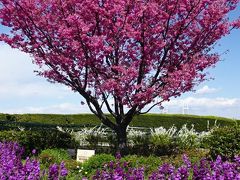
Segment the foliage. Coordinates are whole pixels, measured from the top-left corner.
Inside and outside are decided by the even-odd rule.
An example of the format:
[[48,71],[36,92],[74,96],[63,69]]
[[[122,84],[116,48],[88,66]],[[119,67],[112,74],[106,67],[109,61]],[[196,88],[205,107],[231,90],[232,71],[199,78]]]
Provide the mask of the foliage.
[[[148,176],[154,171],[161,165],[165,163],[169,163],[175,166],[176,167],[180,167],[182,164],[182,154],[176,154],[173,156],[162,156],[160,157],[152,155],[148,156],[128,155],[121,158],[120,163],[123,164],[124,162],[127,163],[128,168],[139,168],[144,167],[144,173],[146,177]],[[100,155],[95,155],[90,158],[90,160],[85,161],[77,170],[75,165],[73,168],[75,171],[75,177],[88,177],[90,178],[97,171],[95,170],[100,170],[104,168],[107,164],[112,163],[113,165],[116,161],[113,156],[104,154],[98,154]],[[190,161],[194,164],[198,162],[207,155],[207,151],[201,150],[192,150],[190,151],[185,151],[185,153],[189,158],[190,156]],[[69,172],[71,172],[71,169],[69,169]],[[67,161],[66,163],[65,162],[67,168]]]
[[[12,126],[13,123],[8,125],[9,124],[5,121],[7,116],[14,116],[14,120],[16,118],[15,127],[25,127],[25,130],[29,128],[33,129],[34,127],[39,128],[55,129],[57,125],[65,128],[72,129],[81,129],[89,126],[93,127],[101,124],[100,123],[96,116],[92,114],[75,114],[71,115],[49,114],[15,114],[11,115],[5,114],[0,114],[0,119],[1,129],[7,126]],[[155,127],[159,127],[161,126],[167,129],[171,128],[173,124],[179,129],[186,123],[189,129],[193,123],[196,132],[207,131],[216,125],[216,122],[218,126],[232,126],[236,124],[236,123],[240,123],[240,121],[226,118],[210,116],[185,115],[176,114],[148,114],[144,115],[135,116],[129,126],[142,127],[146,127],[150,128]],[[113,118],[109,115],[106,115],[110,118]],[[26,123],[30,123],[29,125]],[[16,124],[21,123],[23,124]]]
[[82,164],[82,172],[80,172],[84,175],[88,175],[87,176],[93,175],[93,173],[95,173],[97,169],[101,169],[106,162],[110,162],[110,161],[114,160],[114,156],[107,154],[97,154],[91,157],[86,161]]
[[240,127],[238,126],[232,126],[234,127],[229,127],[215,128],[212,132],[210,136],[205,140],[207,141],[206,143],[207,145],[210,150],[210,154],[212,158],[216,159],[218,155],[221,155],[223,159],[233,159],[235,155],[236,155],[240,154]]
[[227,162],[222,161],[221,157],[219,155],[216,161],[207,161],[207,160],[203,158],[199,163],[193,164],[190,162],[187,156],[183,156],[183,165],[177,168],[173,166],[170,164],[163,164],[163,165],[159,167],[158,171],[154,172],[149,178],[150,180],[165,179],[190,179],[188,178],[195,179],[238,179],[239,177],[239,168],[238,168],[240,164],[239,158],[235,158],[235,162]]
[[95,175],[91,178],[95,180],[100,179],[98,180],[103,179],[144,179],[144,171],[143,167],[141,168],[132,168],[127,165],[129,165],[128,162],[125,161],[121,162],[121,155],[119,154],[116,155],[116,159],[115,161],[111,161],[103,166],[101,170],[97,170]]
[[[60,165],[56,163],[50,165],[48,170],[40,170],[40,162],[34,158],[28,158],[23,161],[22,159],[23,149],[17,143],[5,142],[0,144],[0,179],[4,179],[9,178],[22,180],[27,179],[64,179],[65,176],[68,180],[84,178],[84,176],[93,179],[113,179],[111,180],[124,179],[128,180],[135,179],[149,179],[151,180],[166,179],[238,179],[240,172],[240,159],[237,155],[232,161],[223,161],[219,155],[216,160],[211,161],[203,158],[206,154],[205,152],[195,151],[189,151],[180,158],[180,156],[174,157],[158,157],[152,156],[146,157],[132,156],[128,156],[121,158],[120,154],[117,154],[116,158],[110,155],[104,154],[94,156],[82,164],[78,164],[66,159],[66,163],[61,162]],[[67,158],[66,152],[54,149],[56,150],[45,150],[49,154],[61,154]],[[67,166],[69,170],[66,169]]]
[[145,176],[151,173],[158,168],[158,166],[162,164],[163,162],[162,158],[160,157],[151,155],[146,157],[146,156],[129,155],[124,157],[121,160],[122,164],[123,162],[127,162],[129,168],[139,168],[144,167]]
[[19,143],[21,145],[25,147],[25,155],[27,155],[34,149],[36,149],[38,153],[42,150],[50,148],[70,148],[75,146],[75,142],[68,133],[64,133],[59,131],[51,131],[51,132],[44,130],[41,131],[0,131],[0,141],[15,141]]
[[207,132],[199,132],[199,133],[195,131],[194,126],[193,124],[191,129],[188,129],[186,125],[182,125],[184,126],[177,132],[175,140],[176,142],[176,146],[177,146],[179,150],[186,150],[190,149],[199,148],[204,144],[206,138],[208,138],[211,134],[211,130],[210,130]]
[[102,169],[97,171],[93,179],[97,180],[104,179],[113,179],[111,180],[124,179],[128,180],[135,179],[144,179],[148,177],[149,180],[170,179],[238,179],[240,172],[239,165],[240,167],[240,158],[236,156],[233,162],[223,161],[220,156],[214,161],[208,161],[204,158],[199,161],[195,163],[191,163],[187,155],[182,155],[182,162],[180,166],[175,166],[171,164],[165,163],[159,166],[158,170],[157,170],[149,175],[148,176],[144,175],[144,170],[145,170],[144,166],[142,167],[136,167],[132,168],[128,162],[124,161],[120,161],[120,159],[116,157],[116,161],[112,161],[106,164]]
[[171,128],[173,124],[178,130],[181,129],[184,124],[186,124],[188,128],[191,128],[192,123],[193,124],[196,131],[198,132],[207,131],[212,128],[216,126],[216,124],[221,127],[222,126],[232,126],[236,124],[236,123],[240,123],[240,121],[226,118],[211,116],[202,116],[192,115],[172,114],[147,114],[145,115],[135,116],[134,119],[130,125],[132,126],[147,127],[151,128],[154,127],[159,127],[161,126],[167,129]]
[[65,166],[68,171],[67,179],[79,179],[80,172],[79,171],[82,164],[83,163],[78,162],[74,159],[71,159],[71,158],[67,151],[63,149],[45,149],[47,150],[43,150],[38,156],[38,161],[39,159],[41,169],[48,169],[51,165],[52,164],[60,165],[63,161],[65,165]]
[[35,159],[27,158],[23,164],[22,159],[22,155],[24,150],[23,148],[19,146],[19,144],[11,142],[3,142],[5,143],[0,143],[0,179],[16,179],[20,180],[31,179],[58,179],[63,178],[67,176],[68,172],[63,162],[59,165],[53,164],[50,166],[48,170],[41,171],[40,168],[40,163]]
[[182,164],[182,155],[184,154],[188,156],[192,164],[194,164],[200,162],[201,159],[208,157],[208,155],[209,151],[205,149],[193,149],[189,150],[185,150],[184,152],[180,152],[176,154],[169,156],[161,156],[161,158],[162,164],[167,163],[167,164],[171,164],[176,167],[180,167]]
[[149,155],[150,152],[149,151],[145,151],[149,149],[149,136],[147,131],[143,129],[133,128],[128,128],[127,132],[128,142],[127,140],[129,154],[147,155]]
[[146,132],[145,132],[141,130],[139,130],[131,129],[127,131],[128,141],[129,146],[141,145],[145,143],[146,141],[145,137],[147,136]]
[[[160,155],[164,155],[176,153],[180,151],[197,148],[204,147],[205,140],[211,133],[211,131],[203,132],[196,132],[193,125],[192,125],[191,129],[186,126],[188,125],[183,125],[179,130],[174,126],[168,129],[161,127],[148,129],[128,128],[127,132],[128,140],[128,153],[147,156],[151,154]],[[116,148],[116,135],[110,130],[103,127],[95,127],[93,128],[85,128],[80,131],[75,132],[71,131],[70,133],[77,142],[79,142],[79,146],[83,148],[85,147],[97,149],[99,153],[107,152],[113,153]],[[62,132],[68,132],[67,128],[65,131],[59,127]],[[105,149],[100,149],[101,145],[105,145],[104,147]],[[106,149],[110,149],[109,151],[106,151]]]
[[[95,115],[91,114],[66,114],[68,115],[60,114],[0,114],[0,121],[8,120],[9,118],[17,120],[15,122],[24,123],[38,123],[40,124],[55,125],[52,127],[56,127],[58,125],[65,125],[70,127],[74,125],[83,125],[79,127],[85,126],[89,126],[87,125],[93,126],[100,125],[100,123]],[[37,127],[38,124],[36,124]]]
[[151,147],[149,147],[153,150],[154,154],[159,155],[164,155],[173,153],[174,147],[174,137],[177,130],[175,126],[172,126],[170,129],[166,130],[166,129],[162,127],[156,128],[151,129],[150,139]]
[[102,126],[98,126],[100,127],[87,128],[83,128],[79,131],[69,131],[68,129],[64,129],[60,127],[57,129],[63,132],[70,133],[72,137],[75,141],[77,146],[80,148],[95,149],[96,153],[113,153],[116,149],[116,145],[115,145],[117,141],[113,133],[106,128],[102,128]]
[[200,148],[204,146],[205,146],[206,141],[205,141],[211,133],[211,130],[210,130],[206,132],[198,132],[194,129],[194,125],[192,125],[191,129],[186,126],[188,125],[184,124],[179,130],[174,126],[168,129],[162,128],[164,127],[154,128],[151,131],[151,133],[149,138],[150,140],[150,151],[157,155],[164,155],[178,153],[181,151],[185,152],[184,151],[192,149]]
[[59,164],[63,161],[65,162],[66,160],[70,160],[71,158],[67,151],[63,149],[58,149],[54,148],[56,149],[46,149],[42,151],[41,152],[38,156],[39,160],[41,164],[42,165],[46,167],[48,167],[52,164],[57,163],[55,164]]
[[75,179],[73,180],[77,179],[74,177],[78,177],[79,175],[79,171],[82,164],[83,163],[81,163],[77,161],[75,160],[77,159],[71,159],[69,160],[64,160],[65,166],[69,173],[68,174],[67,179],[69,178],[73,178]]
[[[191,90],[194,85],[204,80],[205,73],[203,70],[214,65],[219,59],[218,54],[211,54],[209,50],[221,37],[228,34],[231,28],[235,28],[235,23],[227,19],[227,14],[236,8],[238,1],[223,2],[219,0],[209,1],[202,0],[198,2],[190,3],[186,1],[176,3],[165,1],[161,3],[157,1],[150,2],[134,1],[117,1],[91,2],[85,1],[77,3],[70,1],[64,4],[53,1],[42,2],[34,1],[30,3],[24,1],[14,2],[10,0],[1,0],[0,12],[1,24],[10,28],[10,35],[1,33],[1,40],[12,46],[32,55],[34,63],[40,66],[39,74],[53,82],[65,84],[81,94],[95,110],[101,109],[98,99],[106,99],[102,102],[107,105],[109,112],[114,115],[107,101],[108,96],[114,97],[116,102],[121,105],[118,110],[123,106],[131,107],[133,111],[139,111],[159,96],[164,102],[173,96],[178,96],[182,93]],[[100,112],[97,112],[90,108],[94,112],[100,116]],[[216,15],[210,18],[209,13]],[[42,21],[48,17],[48,21]],[[154,46],[151,42],[155,42]]]

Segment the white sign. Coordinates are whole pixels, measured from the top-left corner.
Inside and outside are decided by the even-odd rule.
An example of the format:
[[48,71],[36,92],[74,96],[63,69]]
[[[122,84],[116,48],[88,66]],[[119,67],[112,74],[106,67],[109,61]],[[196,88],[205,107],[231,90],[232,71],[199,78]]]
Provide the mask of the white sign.
[[76,156],[77,160],[77,161],[82,162],[83,162],[89,158],[90,157],[94,155],[95,155],[95,150],[91,150],[77,149],[77,158]]

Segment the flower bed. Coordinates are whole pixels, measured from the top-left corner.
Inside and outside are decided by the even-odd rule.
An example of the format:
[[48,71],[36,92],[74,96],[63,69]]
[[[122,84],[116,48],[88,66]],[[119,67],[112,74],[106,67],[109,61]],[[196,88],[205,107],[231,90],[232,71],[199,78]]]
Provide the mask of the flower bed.
[[[54,164],[51,165],[48,170],[40,170],[40,163],[36,159],[27,157],[27,159],[23,161],[22,159],[22,155],[24,151],[25,150],[21,147],[20,147],[18,143],[10,142],[0,142],[0,179],[3,180],[11,179],[12,180],[36,180],[44,178],[55,180],[66,177],[68,173],[68,172],[63,162],[60,165]],[[35,153],[34,150],[33,153]]]
[[[219,155],[216,160],[211,161],[204,158],[192,164],[190,158],[186,155],[182,155],[182,163],[178,164],[170,164],[173,162],[159,164],[159,167],[150,172],[146,173],[147,168],[141,163],[136,166],[132,166],[131,162],[123,158],[118,154],[112,161],[106,159],[112,159],[110,156],[105,158],[106,162],[102,157],[97,158],[102,160],[103,164],[99,166],[97,164],[93,172],[96,171],[95,175],[88,176],[89,179],[102,180],[108,179],[115,180],[119,180],[123,179],[130,180],[136,179],[140,180],[147,179],[154,180],[175,179],[179,179],[183,180],[188,179],[240,179],[240,157],[236,156],[234,160],[230,161],[223,161]],[[84,177],[85,173],[78,172],[78,173],[67,174],[74,171],[70,166],[68,170],[66,170],[64,161],[58,164],[56,162],[46,169],[40,169],[40,162],[34,155],[35,152],[33,150],[33,157],[31,158],[22,159],[23,149],[19,144],[12,142],[0,142],[0,180],[11,179],[22,180],[29,179],[33,180],[44,179],[50,179],[54,180],[63,179],[73,179],[77,177],[79,179],[88,179]]]
[[220,156],[214,161],[209,161],[205,159],[199,160],[201,161],[195,164],[192,164],[186,155],[183,155],[183,163],[180,167],[176,167],[170,164],[165,163],[161,166],[154,172],[148,177],[145,177],[144,172],[144,167],[136,168],[128,168],[128,162],[121,162],[119,154],[116,156],[116,162],[112,161],[105,165],[102,169],[97,171],[93,178],[95,180],[109,179],[114,180],[120,180],[124,179],[129,180],[136,180],[134,179],[141,180],[145,179],[154,180],[160,180],[171,179],[178,180],[193,179],[195,180],[200,179],[217,180],[215,179],[231,180],[236,179],[234,180],[240,179],[240,157],[236,157],[233,162],[223,161]]

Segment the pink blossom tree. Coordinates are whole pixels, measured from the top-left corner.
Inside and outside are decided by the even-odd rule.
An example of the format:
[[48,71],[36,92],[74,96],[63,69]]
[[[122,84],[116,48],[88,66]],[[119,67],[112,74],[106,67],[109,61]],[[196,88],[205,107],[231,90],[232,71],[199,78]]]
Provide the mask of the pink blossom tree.
[[[7,34],[2,33],[0,39],[11,46],[31,55],[35,64],[39,65],[38,75],[45,77],[51,82],[64,84],[83,97],[91,111],[98,117],[101,122],[116,132],[120,151],[126,148],[126,129],[135,115],[149,112],[154,106],[161,105],[163,101],[167,101],[172,97],[176,97],[190,90],[205,79],[206,73],[205,69],[214,66],[219,59],[219,55],[211,51],[218,40],[240,24],[238,20],[231,22],[227,17],[228,13],[236,8],[240,0],[0,0],[0,20],[1,24],[10,28],[11,32]],[[114,119],[109,119],[101,109],[105,106]]]

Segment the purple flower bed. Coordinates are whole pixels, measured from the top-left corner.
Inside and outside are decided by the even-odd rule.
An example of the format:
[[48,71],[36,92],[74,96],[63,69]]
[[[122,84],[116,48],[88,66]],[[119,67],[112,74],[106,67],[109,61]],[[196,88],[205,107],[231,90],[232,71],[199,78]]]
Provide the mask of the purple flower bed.
[[167,180],[165,179],[174,180],[188,180],[186,179],[200,180],[204,179],[209,180],[240,180],[240,157],[236,157],[233,162],[223,161],[220,156],[214,161],[207,161],[206,159],[202,159],[199,163],[195,164],[191,163],[187,156],[183,155],[183,165],[177,168],[170,164],[164,164],[158,168],[158,170],[154,172],[147,178],[144,174],[144,167],[138,168],[128,168],[127,162],[121,163],[118,157],[116,162],[111,162],[105,165],[101,171],[97,171],[95,176],[92,178],[95,180],[124,180],[122,179],[131,180],[141,180],[145,179],[154,180]]
[[[144,167],[131,168],[127,162],[121,162],[121,156],[118,154],[116,157],[116,161],[112,161],[104,165],[104,167],[96,172],[92,179],[97,180],[141,180],[145,179],[154,180],[163,180],[167,179],[172,180],[189,180],[187,179],[199,180],[203,179],[210,180],[240,180],[240,157],[236,157],[233,161],[223,161],[220,156],[214,161],[210,161],[203,159],[199,162],[195,164],[192,164],[187,156],[183,154],[183,164],[179,167],[175,167],[170,164],[164,164],[159,167],[156,171],[151,174],[147,176],[144,172]],[[59,165],[55,164],[51,165],[48,170],[40,170],[40,163],[34,158],[28,158],[24,161],[22,160],[23,148],[19,146],[19,144],[12,142],[0,142],[0,180],[29,180],[48,179],[52,180],[65,179],[68,174],[68,171],[65,167],[63,162]]]
[[[40,168],[40,164],[36,159],[32,158],[27,158],[25,162],[22,161],[22,155],[24,151],[25,150],[21,147],[20,147],[18,143],[10,142],[0,142],[0,179],[3,180],[8,180],[6,179],[13,180],[37,180],[46,177],[49,179],[53,180],[57,180],[61,178],[64,178],[68,173],[67,169],[64,167],[64,163],[61,163],[60,166],[56,164],[51,165],[48,170],[45,170],[41,171]],[[34,150],[33,153],[35,153]]]

